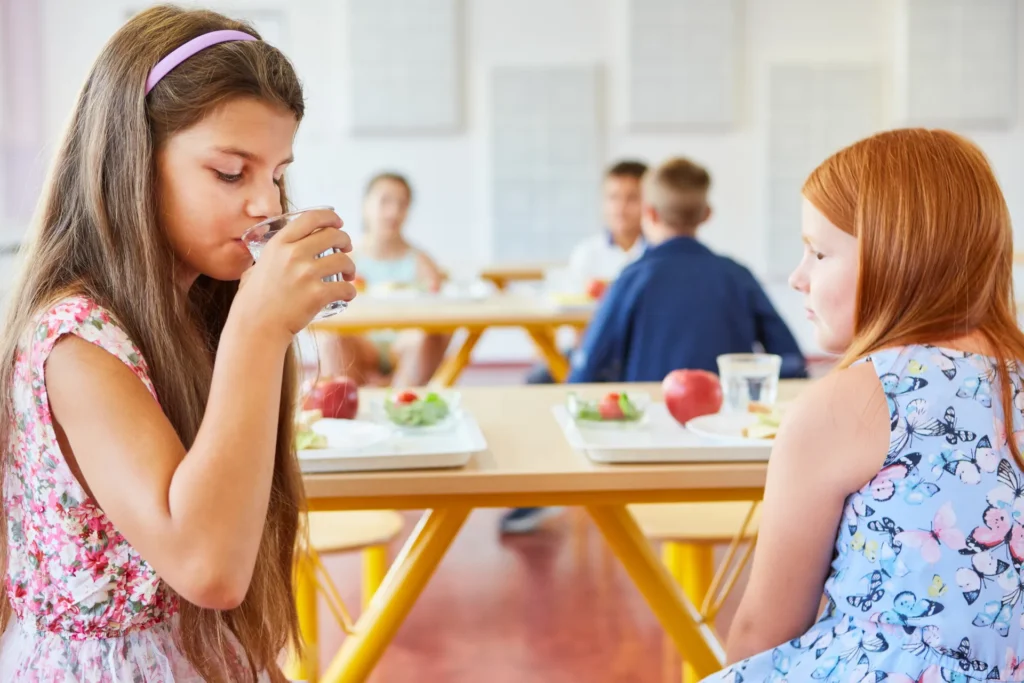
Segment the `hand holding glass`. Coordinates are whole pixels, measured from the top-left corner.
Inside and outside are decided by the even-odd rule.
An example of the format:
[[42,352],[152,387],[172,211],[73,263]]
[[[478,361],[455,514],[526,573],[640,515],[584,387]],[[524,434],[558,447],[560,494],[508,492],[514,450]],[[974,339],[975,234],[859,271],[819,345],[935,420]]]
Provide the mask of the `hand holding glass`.
[[[309,208],[285,214],[267,219],[248,229],[242,236],[242,240],[252,254],[254,261],[258,261],[264,248],[271,238],[292,222],[296,220],[304,214],[314,211],[327,210],[334,210],[327,206]],[[343,301],[336,301],[327,305],[315,316],[314,320],[322,319],[333,315],[346,309],[347,303]],[[342,280],[341,274],[332,274],[323,278],[323,282],[337,282]],[[336,249],[329,249],[319,255],[319,258],[335,253]]]

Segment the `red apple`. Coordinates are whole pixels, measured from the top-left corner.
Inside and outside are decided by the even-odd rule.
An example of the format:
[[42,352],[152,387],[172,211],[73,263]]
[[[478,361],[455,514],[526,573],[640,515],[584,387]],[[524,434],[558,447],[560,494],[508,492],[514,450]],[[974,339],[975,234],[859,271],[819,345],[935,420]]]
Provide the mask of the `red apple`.
[[679,423],[684,425],[693,418],[718,412],[722,406],[723,397],[719,379],[715,374],[701,370],[676,370],[669,373],[664,379],[662,385],[664,401],[669,412]]
[[320,410],[325,418],[342,419],[354,419],[358,411],[358,388],[355,381],[347,377],[337,377],[317,383],[304,402],[304,410]]
[[599,300],[605,293],[608,287],[608,283],[606,280],[592,279],[587,283],[586,292],[589,297],[595,300]]

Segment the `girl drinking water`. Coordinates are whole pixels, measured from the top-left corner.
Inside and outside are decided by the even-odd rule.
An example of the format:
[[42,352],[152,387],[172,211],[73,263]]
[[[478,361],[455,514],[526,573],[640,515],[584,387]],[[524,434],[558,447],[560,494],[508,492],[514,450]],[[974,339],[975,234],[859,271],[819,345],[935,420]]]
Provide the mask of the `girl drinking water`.
[[[822,347],[843,356],[839,370],[808,388],[787,414],[771,455],[757,548],[749,583],[728,637],[728,668],[711,679],[726,681],[838,681],[910,683],[1024,679],[1024,577],[1024,491],[1020,439],[1024,423],[1024,336],[1017,325],[1012,288],[1012,233],[1007,206],[989,164],[976,146],[947,131],[914,129],[881,133],[838,152],[812,173],[803,188],[804,257],[790,281],[802,293]],[[823,591],[826,607],[816,620]]]
[[[335,273],[354,279],[349,240],[333,211],[311,212],[271,239],[256,265],[240,238],[245,229],[287,209],[283,175],[292,158],[292,142],[304,109],[302,90],[289,61],[250,27],[210,12],[157,7],[133,17],[104,47],[83,88],[55,162],[27,254],[26,270],[11,300],[0,353],[0,443],[4,444],[3,474],[7,630],[0,655],[0,679],[24,681],[284,681],[275,661],[297,630],[291,587],[292,563],[304,493],[291,439],[296,385],[292,340],[327,302],[354,298],[351,282],[324,283],[322,277]],[[315,258],[333,247],[341,252]]]
[[[410,243],[402,233],[412,199],[412,187],[404,176],[394,173],[381,173],[369,181],[365,194],[363,208],[365,232],[359,242],[354,257],[358,264],[360,278],[371,292],[383,293],[389,290],[417,289],[434,293],[440,290],[444,277],[440,269],[426,253]],[[426,333],[416,330],[397,332],[384,330],[362,337],[340,337],[319,333],[320,372],[328,376],[349,374],[360,384],[391,384],[401,387],[421,386],[429,381],[442,362],[451,337],[447,334]]]

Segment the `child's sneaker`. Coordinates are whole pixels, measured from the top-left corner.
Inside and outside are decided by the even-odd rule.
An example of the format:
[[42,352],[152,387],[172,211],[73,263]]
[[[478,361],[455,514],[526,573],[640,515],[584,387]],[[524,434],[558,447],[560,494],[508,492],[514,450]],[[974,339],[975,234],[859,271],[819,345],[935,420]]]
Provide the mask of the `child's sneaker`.
[[512,509],[501,520],[500,529],[503,534],[524,534],[533,532],[547,519],[558,515],[562,512],[562,507],[528,507]]

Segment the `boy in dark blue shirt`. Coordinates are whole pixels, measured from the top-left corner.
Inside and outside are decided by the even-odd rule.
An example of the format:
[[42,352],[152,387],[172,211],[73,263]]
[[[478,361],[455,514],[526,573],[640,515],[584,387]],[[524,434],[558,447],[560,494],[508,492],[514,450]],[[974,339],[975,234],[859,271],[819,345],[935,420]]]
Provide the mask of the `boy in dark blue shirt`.
[[[712,214],[707,198],[711,178],[705,169],[685,159],[675,158],[646,173],[643,180],[642,227],[647,246],[645,253],[622,271],[603,298],[586,331],[581,347],[573,355],[569,383],[612,382],[659,382],[674,369],[703,369],[717,374],[717,355],[729,353],[748,353],[759,349],[782,356],[781,377],[806,378],[805,360],[794,337],[748,269],[726,257],[714,253],[695,239],[696,231]],[[501,520],[503,533],[531,533],[554,508],[515,508]]]
[[805,360],[796,341],[753,275],[744,267],[726,257],[717,255],[694,238],[699,227],[712,213],[706,199],[711,179],[705,169],[685,159],[675,158],[646,173],[643,188],[643,230],[648,246],[642,258],[625,268],[607,292],[588,327],[581,347],[574,353],[569,383],[661,381],[673,369],[701,369],[717,373],[717,355],[761,350],[782,356],[782,377],[806,377]]

